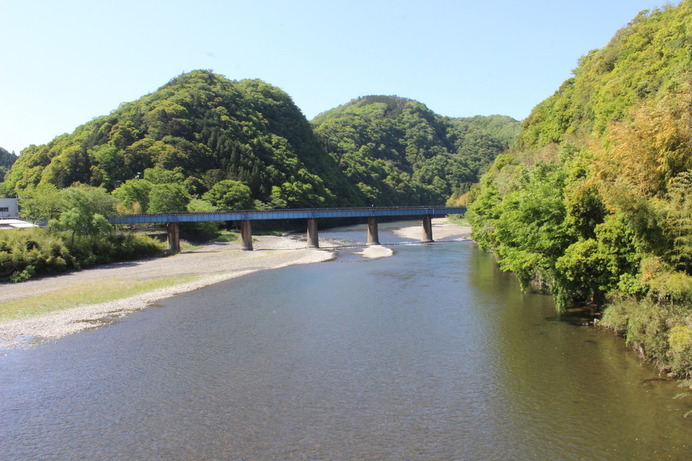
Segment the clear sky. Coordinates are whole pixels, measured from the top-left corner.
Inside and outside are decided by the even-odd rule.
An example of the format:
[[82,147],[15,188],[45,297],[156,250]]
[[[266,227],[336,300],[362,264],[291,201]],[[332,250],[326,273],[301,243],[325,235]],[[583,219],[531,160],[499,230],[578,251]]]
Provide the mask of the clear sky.
[[106,115],[123,103],[152,92],[179,74],[196,69],[209,69],[230,79],[258,78],[285,90],[308,118],[360,96],[378,94],[396,95],[418,100],[440,115],[459,116],[502,114],[522,120],[534,106],[552,94],[571,73],[581,56],[604,45],[641,10],[659,8],[666,0],[171,0],[0,0],[0,147],[18,153],[29,144],[42,144],[98,116]]

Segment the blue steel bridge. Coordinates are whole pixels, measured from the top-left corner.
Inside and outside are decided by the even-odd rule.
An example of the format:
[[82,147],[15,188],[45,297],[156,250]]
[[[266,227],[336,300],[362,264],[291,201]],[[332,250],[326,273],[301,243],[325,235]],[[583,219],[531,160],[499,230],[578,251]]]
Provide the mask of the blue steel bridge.
[[466,213],[466,207],[423,206],[421,207],[384,207],[338,208],[282,209],[258,210],[237,210],[206,212],[182,212],[151,214],[131,214],[114,216],[108,220],[113,224],[134,224],[153,223],[168,224],[168,240],[171,251],[176,252],[180,251],[179,234],[179,223],[184,222],[240,221],[242,244],[243,250],[252,250],[252,237],[251,222],[255,220],[307,220],[307,246],[315,248],[319,247],[317,220],[321,218],[368,218],[367,244],[372,245],[379,244],[377,218],[384,217],[421,218],[423,228],[423,242],[433,242],[431,219],[435,217]]

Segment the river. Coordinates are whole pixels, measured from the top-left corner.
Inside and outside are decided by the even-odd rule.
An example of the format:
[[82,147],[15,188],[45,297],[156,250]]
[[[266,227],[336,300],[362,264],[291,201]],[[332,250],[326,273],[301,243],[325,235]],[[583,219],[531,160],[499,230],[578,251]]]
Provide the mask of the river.
[[[0,460],[342,460],[621,460],[692,459],[692,418],[683,418],[692,407],[691,399],[674,399],[680,390],[624,349],[622,341],[603,331],[555,320],[553,303],[548,296],[521,293],[514,276],[499,272],[491,257],[478,250],[472,242],[394,246],[393,257],[367,260],[346,249],[333,261],[257,273],[176,297],[105,326],[30,348],[0,351]],[[402,242],[383,231],[381,242]]]

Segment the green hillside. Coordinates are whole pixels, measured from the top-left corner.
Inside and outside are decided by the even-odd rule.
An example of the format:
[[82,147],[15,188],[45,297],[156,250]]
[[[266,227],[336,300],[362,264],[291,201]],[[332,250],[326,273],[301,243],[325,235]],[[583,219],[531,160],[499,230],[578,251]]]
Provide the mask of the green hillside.
[[[91,121],[49,143],[25,149],[0,186],[0,193],[30,197],[45,188],[63,189],[77,183],[112,190],[127,209],[141,211],[184,210],[190,199],[203,198],[220,208],[242,208],[443,204],[453,192],[465,191],[497,155],[512,144],[518,132],[519,122],[500,116],[451,119],[436,115],[419,102],[393,97],[364,97],[320,115],[310,124],[284,91],[258,80],[231,81],[207,71],[196,71],[177,77],[158,90],[133,102],[125,103],[110,114]],[[174,187],[181,199],[164,205],[150,198],[152,187],[163,184],[153,195],[172,196]]]
[[497,254],[501,267],[517,274],[524,288],[535,287],[552,291],[562,312],[573,307],[587,306],[598,313],[606,306],[601,323],[625,335],[627,342],[668,371],[685,376],[692,375],[692,105],[692,2],[687,0],[674,7],[641,13],[602,49],[592,51],[582,58],[572,78],[566,81],[555,94],[538,105],[523,123],[518,148],[499,157],[471,195],[470,217],[477,243]]
[[346,205],[353,196],[353,189],[347,184],[335,163],[321,150],[306,119],[287,94],[277,88],[257,80],[231,81],[206,71],[194,71],[174,79],[155,92],[133,102],[123,104],[109,115],[100,117],[77,128],[74,133],[62,135],[47,144],[26,148],[6,178],[4,191],[20,193],[30,187],[49,184],[63,189],[77,182],[113,190],[128,181],[144,178],[153,183],[165,182],[183,184],[190,195],[201,195],[223,180],[237,181],[248,187],[257,203],[294,207]]
[[345,173],[350,183],[356,185],[369,204],[382,205],[443,203],[455,192],[467,190],[470,185],[477,182],[480,174],[496,156],[510,146],[518,133],[519,123],[509,117],[499,116],[464,118],[447,118],[436,114],[419,102],[394,96],[367,96],[355,100],[319,115],[312,122],[315,132],[326,150]]
[[[11,167],[0,185],[0,195],[21,197],[23,217],[48,223],[48,230],[29,233],[3,233],[0,240],[0,276],[19,281],[42,274],[150,254],[158,250],[158,243],[144,237],[116,235],[106,216],[118,212],[212,211],[219,209],[254,209],[384,205],[443,204],[453,191],[465,191],[496,155],[514,141],[519,123],[501,116],[454,119],[442,118],[415,101],[384,97],[364,98],[321,115],[312,126],[284,91],[258,80],[233,81],[201,69],[179,76],[149,95],[122,105],[108,115],[99,117],[43,145],[27,147],[19,157],[2,155],[2,168]],[[181,228],[185,238],[208,239],[218,232],[218,223],[187,223]]]

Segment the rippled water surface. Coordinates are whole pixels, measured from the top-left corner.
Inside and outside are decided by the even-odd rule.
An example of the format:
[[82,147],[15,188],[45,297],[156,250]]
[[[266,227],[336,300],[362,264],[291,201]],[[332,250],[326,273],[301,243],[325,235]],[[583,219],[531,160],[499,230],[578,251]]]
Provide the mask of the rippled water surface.
[[336,261],[263,272],[180,296],[103,328],[88,331],[30,349],[6,351],[0,355],[0,460],[145,460],[278,459],[583,460],[692,459],[692,419],[683,417],[692,402],[672,398],[679,390],[642,365],[609,334],[553,320],[553,304],[547,296],[520,293],[513,277],[498,272],[492,260],[469,243],[395,246],[396,256],[369,261],[347,253]]

